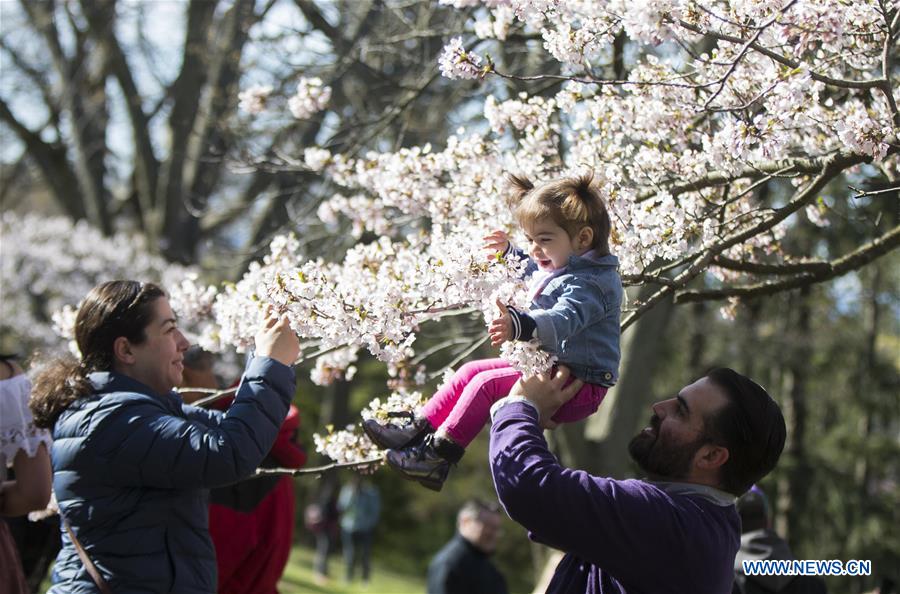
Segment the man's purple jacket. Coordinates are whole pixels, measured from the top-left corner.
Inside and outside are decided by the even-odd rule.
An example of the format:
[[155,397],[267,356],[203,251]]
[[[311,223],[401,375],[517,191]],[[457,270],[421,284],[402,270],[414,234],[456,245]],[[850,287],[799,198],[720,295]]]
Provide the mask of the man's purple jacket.
[[527,402],[505,402],[496,409],[491,430],[490,451],[491,471],[498,496],[509,516],[529,530],[529,538],[565,552],[547,591],[552,593],[633,594],[728,594],[732,590],[734,558],[740,546],[740,521],[731,495],[715,489],[686,483],[662,483],[602,478],[561,466],[549,450],[538,423],[537,411]]

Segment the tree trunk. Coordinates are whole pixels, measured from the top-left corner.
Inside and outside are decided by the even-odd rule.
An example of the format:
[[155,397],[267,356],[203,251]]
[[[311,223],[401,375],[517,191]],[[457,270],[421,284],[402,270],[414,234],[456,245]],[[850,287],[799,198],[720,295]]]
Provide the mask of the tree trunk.
[[802,510],[807,509],[810,481],[810,469],[805,447],[807,419],[808,368],[811,355],[810,329],[810,287],[803,287],[796,296],[796,317],[793,329],[789,335],[794,337],[787,372],[787,377],[790,389],[786,392],[790,400],[791,416],[788,432],[790,438],[785,451],[791,466],[787,485],[789,490],[785,498],[786,507],[784,511],[787,521],[783,535],[786,540],[801,538],[804,531]]

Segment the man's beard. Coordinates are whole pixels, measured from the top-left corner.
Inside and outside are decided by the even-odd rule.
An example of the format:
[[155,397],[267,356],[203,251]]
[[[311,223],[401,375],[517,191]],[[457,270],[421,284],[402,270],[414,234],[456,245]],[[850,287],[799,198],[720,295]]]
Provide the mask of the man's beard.
[[688,443],[676,443],[661,437],[659,432],[660,428],[660,420],[655,414],[651,419],[652,434],[642,432],[633,437],[629,444],[628,449],[630,456],[649,477],[658,479],[671,480],[680,480],[685,478],[689,475],[694,455],[708,441],[703,435]]

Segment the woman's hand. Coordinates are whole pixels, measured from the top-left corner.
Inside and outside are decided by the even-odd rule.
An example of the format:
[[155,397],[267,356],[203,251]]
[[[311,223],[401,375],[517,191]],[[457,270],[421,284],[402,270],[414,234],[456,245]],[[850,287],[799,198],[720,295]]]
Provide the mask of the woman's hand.
[[509,246],[509,235],[505,232],[501,230],[495,230],[483,238],[484,242],[482,249],[489,251],[488,259],[492,259],[496,257],[498,253],[501,254],[505,253]]
[[269,357],[291,367],[296,361],[300,352],[299,340],[290,326],[286,317],[276,315],[270,306],[267,310],[265,321],[255,336],[256,355]]
[[512,339],[512,323],[508,308],[501,301],[497,300],[497,305],[500,311],[500,316],[492,321],[489,327],[489,331],[492,346],[500,345],[504,342]]

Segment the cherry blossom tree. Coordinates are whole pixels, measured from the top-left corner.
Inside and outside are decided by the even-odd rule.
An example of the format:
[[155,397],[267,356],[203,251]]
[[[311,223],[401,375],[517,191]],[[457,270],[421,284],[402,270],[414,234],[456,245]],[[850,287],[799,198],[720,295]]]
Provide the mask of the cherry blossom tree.
[[[523,305],[516,264],[499,258],[489,262],[479,248],[482,235],[496,227],[516,232],[502,192],[506,172],[524,173],[538,179],[589,170],[597,177],[613,218],[612,244],[627,284],[653,288],[645,298],[630,303],[623,319],[624,330],[665,298],[680,303],[725,299],[724,314],[742,298],[771,294],[829,280],[863,266],[900,245],[896,208],[900,159],[896,50],[900,16],[897,3],[876,0],[848,3],[832,0],[733,1],[653,0],[642,1],[446,0],[442,3],[468,10],[471,34],[450,39],[436,65],[445,77],[481,86],[483,123],[428,144],[357,154],[310,147],[283,162],[286,170],[319,172],[339,189],[317,209],[320,220],[359,239],[340,259],[305,259],[290,236],[276,239],[268,257],[218,297],[213,308],[225,339],[238,345],[249,340],[248,325],[263,302],[275,304],[290,317],[296,330],[327,348],[365,348],[394,367],[414,357],[414,343],[422,325],[450,316],[479,313],[489,321],[497,298]],[[873,214],[868,240],[847,253],[795,253],[784,242],[797,226],[814,226],[823,238],[837,219]],[[531,72],[510,47],[516,43],[552,55],[552,72]]]
[[[21,216],[7,212],[0,215],[0,240],[2,244],[0,263],[3,297],[0,301],[0,333],[4,346],[23,355],[30,355],[35,349],[45,356],[66,351],[64,339],[73,340],[75,309],[91,288],[103,281],[125,278],[136,278],[172,287],[177,298],[182,281],[187,281],[186,290],[195,292],[175,301],[194,304],[203,303],[202,290],[196,279],[197,269],[172,264],[149,250],[142,235],[121,232],[108,237],[85,221],[74,222],[66,217],[47,217],[35,214]],[[205,324],[201,310],[179,306],[182,314]],[[206,296],[209,301],[215,296],[215,290],[208,286]]]
[[[493,319],[496,300],[526,306],[519,263],[486,256],[480,238],[497,227],[518,234],[504,196],[505,173],[522,173],[538,180],[589,170],[595,174],[613,219],[612,246],[627,285],[644,287],[641,299],[633,295],[623,318],[624,330],[661,302],[721,301],[726,315],[744,298],[768,295],[830,280],[859,268],[895,249],[900,241],[896,205],[900,157],[896,53],[899,20],[897,1],[781,0],[640,0],[441,0],[466,25],[445,37],[446,45],[428,66],[433,75],[410,96],[419,97],[439,73],[464,93],[447,115],[467,124],[451,135],[418,132],[414,141],[376,142],[397,120],[388,108],[359,143],[324,142],[316,133],[267,153],[247,155],[247,164],[263,173],[313,181],[326,195],[299,233],[278,235],[261,261],[252,263],[241,280],[223,287],[214,298],[203,287],[183,291],[206,301],[195,309],[211,315],[205,344],[248,347],[263,304],[277,305],[322,362],[314,372],[319,382],[346,374],[360,348],[383,360],[402,389],[384,401],[408,407],[416,402],[417,386],[442,374],[439,368],[428,373],[430,356],[449,349],[456,363],[482,345],[486,333],[478,331],[418,352],[416,342],[423,330],[453,318]],[[238,94],[242,113],[255,117],[308,117],[327,108],[337,86],[321,77],[306,76],[283,89],[270,84],[249,84]],[[867,239],[846,253],[793,251],[789,240],[794,229],[812,227],[822,239],[847,217],[867,221]],[[527,372],[548,365],[540,352],[521,344],[507,354]],[[310,22],[327,29],[328,19],[317,20],[311,3],[298,3]],[[340,238],[321,251],[310,244],[320,237]]]

